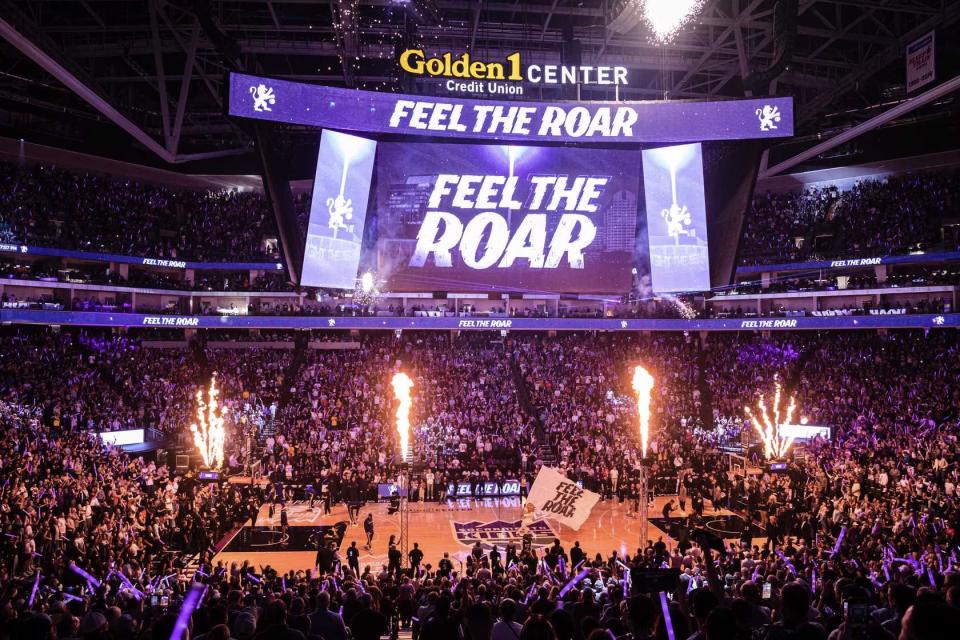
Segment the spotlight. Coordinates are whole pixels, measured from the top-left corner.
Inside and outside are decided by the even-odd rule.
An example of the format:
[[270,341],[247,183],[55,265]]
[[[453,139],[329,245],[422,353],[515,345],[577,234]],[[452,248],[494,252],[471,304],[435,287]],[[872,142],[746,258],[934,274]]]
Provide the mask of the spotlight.
[[643,0],[644,17],[650,26],[657,41],[665,43],[673,39],[684,25],[701,11],[705,0]]
[[626,33],[632,31],[642,23],[647,23],[652,33],[652,39],[657,42],[666,43],[672,40],[686,23],[701,12],[705,0],[615,0],[609,13],[611,17],[607,25],[616,33]]

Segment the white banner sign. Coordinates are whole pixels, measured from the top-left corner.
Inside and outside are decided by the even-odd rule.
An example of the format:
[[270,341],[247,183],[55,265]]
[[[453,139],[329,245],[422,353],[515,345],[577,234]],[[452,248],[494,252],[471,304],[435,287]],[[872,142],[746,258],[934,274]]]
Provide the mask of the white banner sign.
[[116,446],[121,446],[135,444],[140,444],[144,442],[144,429],[134,429],[130,430],[103,432],[98,434],[103,443]]
[[785,424],[780,426],[780,434],[784,437],[794,438],[800,440],[810,440],[816,437],[820,437],[826,440],[831,440],[831,428],[827,426],[792,424]]
[[906,87],[909,92],[935,81],[935,30],[909,44],[906,51]]
[[537,516],[548,519],[554,519],[577,531],[589,516],[592,509],[599,500],[601,495],[582,489],[554,468],[542,467],[529,493],[527,500],[534,505]]

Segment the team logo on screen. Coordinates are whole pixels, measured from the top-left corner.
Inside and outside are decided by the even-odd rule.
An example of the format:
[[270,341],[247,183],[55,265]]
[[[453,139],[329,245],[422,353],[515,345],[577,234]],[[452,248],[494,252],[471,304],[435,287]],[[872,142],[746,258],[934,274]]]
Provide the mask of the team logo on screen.
[[757,109],[755,113],[759,119],[760,125],[760,130],[764,132],[778,129],[778,126],[774,123],[779,123],[781,120],[781,112],[777,106],[768,105],[764,105],[761,109]]
[[[503,549],[509,542],[519,546],[522,541],[520,530],[521,521],[505,521],[499,520],[485,523],[474,521],[464,523],[458,522],[453,522],[454,535],[459,543],[466,546],[472,546],[479,541],[487,552],[494,546]],[[549,546],[557,535],[544,520],[537,520],[528,527],[533,537],[532,544],[539,547]]]
[[254,111],[261,112],[268,111],[272,111],[269,105],[275,104],[276,100],[273,88],[260,83],[257,87],[251,86],[249,90],[254,102]]
[[674,238],[675,242],[679,242],[679,237],[682,235],[686,236],[691,235],[691,231],[686,228],[692,224],[692,217],[686,205],[680,206],[674,201],[670,207],[662,210],[661,215],[666,223],[668,236]]
[[353,225],[346,224],[346,221],[352,219],[353,213],[352,200],[346,197],[341,193],[334,197],[330,197],[326,199],[326,204],[329,216],[328,226],[334,233],[335,238],[338,231],[344,230],[349,233],[353,233]]

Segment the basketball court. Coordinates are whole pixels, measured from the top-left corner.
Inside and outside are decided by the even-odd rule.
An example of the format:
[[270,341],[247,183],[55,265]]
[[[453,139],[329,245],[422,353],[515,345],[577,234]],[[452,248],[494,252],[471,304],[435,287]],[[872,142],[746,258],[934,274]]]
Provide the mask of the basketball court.
[[[270,566],[281,572],[312,569],[315,565],[317,545],[325,535],[340,542],[340,560],[346,564],[345,549],[355,542],[360,550],[360,567],[370,566],[375,572],[387,563],[388,542],[391,535],[400,538],[400,513],[388,515],[388,503],[369,503],[361,509],[357,525],[349,525],[346,505],[336,505],[326,516],[319,501],[311,509],[308,502],[297,500],[287,504],[289,526],[286,535],[281,531],[279,507],[270,517],[270,505],[262,506],[255,528],[249,521],[227,541],[214,560],[230,563],[249,561],[254,565]],[[444,502],[414,502],[409,504],[410,548],[416,541],[425,554],[424,562],[434,564],[448,552],[456,565],[464,560],[477,540],[487,549],[495,545],[502,551],[509,541],[520,547],[521,502],[519,498],[470,498]],[[640,543],[640,518],[628,513],[629,504],[616,501],[604,501],[597,504],[580,530],[576,531],[548,520],[539,520],[531,527],[535,546],[548,546],[557,537],[568,551],[577,540],[590,557],[599,552],[606,558],[615,550],[621,555],[635,553]],[[670,496],[656,497],[649,511],[648,539],[661,539],[672,549],[676,544],[675,533],[685,522],[687,512],[675,512],[669,523],[659,516]],[[706,528],[731,541],[738,539],[744,521],[728,510],[706,510]],[[369,513],[373,514],[375,531],[372,550],[367,551],[362,521]],[[755,530],[754,544],[759,543],[759,532]]]

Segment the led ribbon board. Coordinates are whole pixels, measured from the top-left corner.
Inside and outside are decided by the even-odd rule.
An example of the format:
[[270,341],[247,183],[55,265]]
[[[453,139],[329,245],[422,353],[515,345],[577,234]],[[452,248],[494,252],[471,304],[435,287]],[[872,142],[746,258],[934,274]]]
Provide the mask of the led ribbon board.
[[356,132],[443,137],[458,139],[543,142],[620,143],[669,143],[790,137],[794,134],[792,97],[703,102],[562,102],[552,103],[462,99],[373,92],[298,83],[234,73],[230,75],[229,115]]

